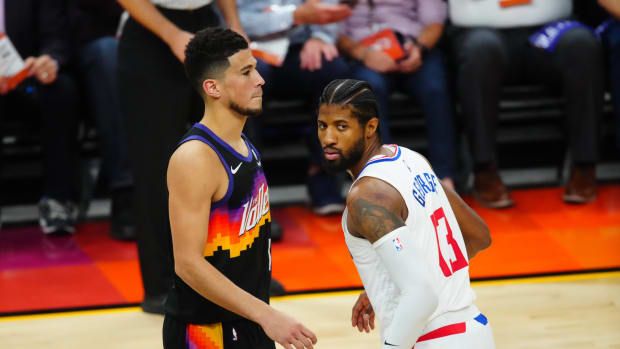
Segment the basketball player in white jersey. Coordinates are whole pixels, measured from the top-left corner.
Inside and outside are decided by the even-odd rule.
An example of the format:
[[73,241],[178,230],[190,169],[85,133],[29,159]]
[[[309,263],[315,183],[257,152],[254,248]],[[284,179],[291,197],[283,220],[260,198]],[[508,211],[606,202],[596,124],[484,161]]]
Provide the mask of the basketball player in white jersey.
[[318,133],[328,168],[335,170],[347,170],[354,182],[347,197],[347,206],[342,219],[342,225],[347,245],[365,288],[353,309],[352,325],[367,331],[374,326],[375,312],[381,326],[381,344],[383,349],[402,348],[472,348],[481,349],[494,348],[493,334],[487,320],[473,303],[475,295],[470,286],[468,259],[489,246],[491,241],[487,225],[455,192],[443,186],[425,158],[416,152],[396,145],[383,145],[378,132],[378,108],[374,93],[366,82],[355,80],[334,80],[324,89],[319,102]]

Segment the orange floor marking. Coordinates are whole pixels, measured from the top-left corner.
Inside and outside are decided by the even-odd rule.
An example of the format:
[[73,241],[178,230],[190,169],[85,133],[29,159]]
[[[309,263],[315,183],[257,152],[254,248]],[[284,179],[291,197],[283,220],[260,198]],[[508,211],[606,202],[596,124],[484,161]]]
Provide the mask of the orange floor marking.
[[[566,205],[561,199],[563,188],[552,188],[519,190],[512,193],[516,203],[514,207],[502,210],[492,210],[481,207],[470,198],[465,198],[489,225],[493,240],[492,246],[471,261],[470,277],[482,278],[562,272],[595,269],[620,268],[620,185],[601,186],[596,202],[585,205]],[[340,216],[328,217],[318,217],[305,207],[297,206],[277,209],[274,217],[286,216],[285,233],[305,234],[312,242],[297,246],[285,243],[275,243],[273,250],[273,276],[283,283],[288,291],[337,288],[362,286],[345,244],[340,225]]]

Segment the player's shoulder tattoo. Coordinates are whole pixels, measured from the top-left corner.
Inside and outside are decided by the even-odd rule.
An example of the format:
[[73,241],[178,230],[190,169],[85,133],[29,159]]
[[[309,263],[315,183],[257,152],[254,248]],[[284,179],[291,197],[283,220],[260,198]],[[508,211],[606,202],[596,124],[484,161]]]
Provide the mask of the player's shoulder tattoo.
[[357,195],[349,200],[347,205],[350,218],[352,225],[351,229],[368,240],[372,243],[383,236],[400,227],[405,225],[405,224],[399,213],[394,210],[380,200],[373,200],[372,196],[364,195]]

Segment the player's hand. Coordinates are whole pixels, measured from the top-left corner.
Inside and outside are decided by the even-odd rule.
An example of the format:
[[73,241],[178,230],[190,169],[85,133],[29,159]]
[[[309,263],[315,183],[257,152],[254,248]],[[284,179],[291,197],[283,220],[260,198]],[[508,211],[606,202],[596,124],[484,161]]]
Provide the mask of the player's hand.
[[382,51],[377,50],[369,49],[367,53],[364,58],[363,62],[366,67],[374,71],[381,73],[385,73],[395,71],[398,67],[395,61],[387,54]]
[[398,63],[398,71],[405,73],[410,73],[415,71],[419,69],[422,64],[422,56],[420,48],[412,43],[412,42],[407,41],[403,47],[408,56],[405,59]]
[[45,85],[53,83],[56,80],[58,71],[58,64],[56,60],[52,58],[48,55],[44,55],[37,57],[29,57],[25,60],[24,67],[28,72],[28,77],[34,76],[41,83]]
[[189,42],[194,36],[194,34],[182,30],[178,30],[173,34],[170,37],[167,42],[171,50],[176,57],[183,63],[185,59],[185,51],[186,47]]
[[368,333],[375,328],[374,319],[375,321],[375,313],[370,302],[365,290],[359,295],[358,299],[354,305],[352,311],[352,327],[357,327],[360,333],[364,331]]
[[319,39],[312,38],[307,40],[300,53],[301,68],[313,71],[321,69],[322,63],[322,57],[324,57],[328,62],[339,56],[337,48],[333,45],[328,44]]
[[295,25],[308,24],[325,24],[338,22],[350,16],[352,12],[351,8],[349,6],[341,4],[336,5],[332,4],[324,4],[319,0],[309,0],[297,7],[293,14]]
[[264,320],[260,321],[260,325],[268,336],[286,349],[313,349],[313,344],[317,344],[317,339],[315,334],[304,326],[299,322],[291,317],[272,308],[269,308],[269,313]]

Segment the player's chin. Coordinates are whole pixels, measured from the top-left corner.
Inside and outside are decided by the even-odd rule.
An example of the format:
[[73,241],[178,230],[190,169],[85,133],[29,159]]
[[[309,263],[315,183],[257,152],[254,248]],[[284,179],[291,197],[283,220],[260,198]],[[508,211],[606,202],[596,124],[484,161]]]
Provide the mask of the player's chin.
[[256,110],[261,110],[262,112],[262,105],[263,99],[262,101],[262,96],[258,97],[253,97],[250,104],[250,108]]
[[261,107],[248,109],[246,115],[251,118],[255,117],[259,117],[262,113],[263,112],[262,107],[263,106],[259,106]]
[[347,169],[343,167],[342,163],[339,159],[337,160],[329,160],[324,157],[323,159],[324,167],[327,172],[332,173],[332,174],[341,172]]

